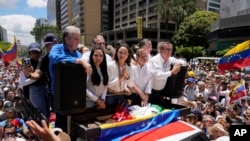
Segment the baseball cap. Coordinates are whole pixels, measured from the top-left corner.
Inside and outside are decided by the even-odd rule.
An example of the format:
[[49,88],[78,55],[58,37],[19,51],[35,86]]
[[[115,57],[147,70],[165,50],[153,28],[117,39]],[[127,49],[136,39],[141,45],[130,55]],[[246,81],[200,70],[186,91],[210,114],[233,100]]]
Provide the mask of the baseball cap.
[[29,51],[37,51],[41,52],[41,48],[39,44],[37,43],[31,43],[29,46]]
[[44,39],[44,43],[45,45],[48,44],[57,42],[58,40],[55,34],[51,33],[49,33],[45,35]]
[[194,78],[188,78],[187,81],[188,82],[192,83],[196,81],[195,80]]

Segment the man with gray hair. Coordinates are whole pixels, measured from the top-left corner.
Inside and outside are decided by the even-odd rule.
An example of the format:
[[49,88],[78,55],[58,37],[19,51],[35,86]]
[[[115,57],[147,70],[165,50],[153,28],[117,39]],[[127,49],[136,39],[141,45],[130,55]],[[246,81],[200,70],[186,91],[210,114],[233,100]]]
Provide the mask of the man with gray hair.
[[198,93],[204,94],[203,95],[203,100],[206,101],[208,100],[209,95],[209,91],[206,87],[206,85],[204,81],[199,81],[197,82],[198,88]]
[[[52,94],[54,95],[54,85],[55,80],[54,73],[54,65],[57,64],[64,62],[69,63],[82,65],[88,75],[92,73],[92,68],[91,66],[86,60],[82,59],[81,58],[82,55],[77,49],[80,42],[80,29],[74,26],[69,26],[65,28],[63,32],[63,43],[54,45],[49,54],[49,68],[51,79],[51,86]],[[66,124],[67,120],[66,116],[64,116],[58,113],[56,113],[56,126],[61,128],[65,131],[67,130],[67,126]]]

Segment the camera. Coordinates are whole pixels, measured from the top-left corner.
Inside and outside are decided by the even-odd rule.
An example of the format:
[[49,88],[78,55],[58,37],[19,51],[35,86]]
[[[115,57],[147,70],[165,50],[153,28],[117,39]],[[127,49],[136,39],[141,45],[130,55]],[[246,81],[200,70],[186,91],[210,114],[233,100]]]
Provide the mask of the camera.
[[22,66],[31,66],[31,63],[30,58],[23,58],[22,61]]

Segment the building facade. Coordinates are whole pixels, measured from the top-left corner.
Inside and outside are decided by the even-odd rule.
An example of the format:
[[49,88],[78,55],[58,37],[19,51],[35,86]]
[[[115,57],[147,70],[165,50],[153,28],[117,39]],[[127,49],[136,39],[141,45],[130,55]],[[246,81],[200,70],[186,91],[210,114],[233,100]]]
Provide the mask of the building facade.
[[207,11],[211,11],[219,14],[220,12],[220,8],[221,0],[207,0]]
[[48,0],[47,3],[47,16],[48,24],[55,26],[57,25],[56,20],[57,20],[56,17],[56,0]]
[[[86,45],[91,45],[94,37],[102,32],[105,31],[112,29],[110,23],[110,16],[112,19],[112,16],[109,11],[110,11],[109,6],[113,3],[109,3],[110,0],[61,0],[60,3],[60,14],[57,14],[57,19],[59,20],[58,16],[59,18],[60,16],[60,27],[62,30],[69,25],[73,25],[81,29],[81,43],[85,44]],[[57,21],[57,26],[59,26],[59,24]],[[59,13],[58,10],[57,13]]]
[[[155,10],[157,6],[157,0],[114,0],[113,3],[114,8],[113,13],[114,18],[113,25],[113,30],[107,31],[102,33],[105,37],[107,41],[115,46],[116,46],[116,41],[120,40],[124,40],[125,41],[130,45],[137,44],[141,39],[141,37],[139,37],[137,32],[138,26],[141,26],[142,33],[142,37],[150,39],[152,41],[154,48],[156,45],[158,40],[165,40],[167,36],[168,37],[170,38],[174,35],[173,34],[176,29],[176,25],[173,21],[169,21],[168,28],[168,32],[166,32],[165,27],[166,25],[162,22],[160,14]],[[137,20],[141,18],[142,20],[141,25],[139,25]]]
[[221,3],[221,9],[220,14],[221,12],[221,18],[212,24],[211,28],[211,32],[208,40],[209,44],[209,50],[214,54],[217,50],[221,50],[234,46],[239,43],[249,39],[250,37],[250,19],[249,21],[250,15],[250,6],[248,1],[242,0],[237,1],[233,0],[222,0]]
[[48,20],[44,18],[40,18],[36,20],[35,26],[39,26],[48,25]]
[[7,42],[8,42],[7,35],[7,30],[1,26],[0,27],[0,41]]

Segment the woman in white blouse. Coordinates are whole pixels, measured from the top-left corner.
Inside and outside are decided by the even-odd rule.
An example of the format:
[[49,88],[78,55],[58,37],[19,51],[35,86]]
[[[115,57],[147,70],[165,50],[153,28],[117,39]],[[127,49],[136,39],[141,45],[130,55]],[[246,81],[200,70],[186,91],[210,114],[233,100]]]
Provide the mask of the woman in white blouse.
[[104,52],[102,48],[98,47],[95,48],[94,47],[90,54],[89,62],[92,67],[93,72],[92,73],[87,79],[87,92],[86,90],[87,95],[86,106],[87,108],[95,106],[97,106],[97,109],[106,109],[105,100],[107,92],[107,89],[109,78],[108,74],[107,69],[106,57]]
[[[108,94],[110,97],[109,96],[107,97],[107,101],[108,105],[116,105],[117,103],[118,102],[124,99],[124,93],[125,95],[129,95],[131,94],[131,90],[129,89],[132,89],[137,93],[140,95],[144,95],[137,87],[134,83],[133,78],[131,63],[131,58],[133,54],[132,53],[128,45],[126,44],[121,44],[121,45],[117,47],[116,52],[114,57],[114,61],[110,62],[108,65],[109,84],[108,85]],[[114,94],[116,95],[118,96],[114,96]]]

